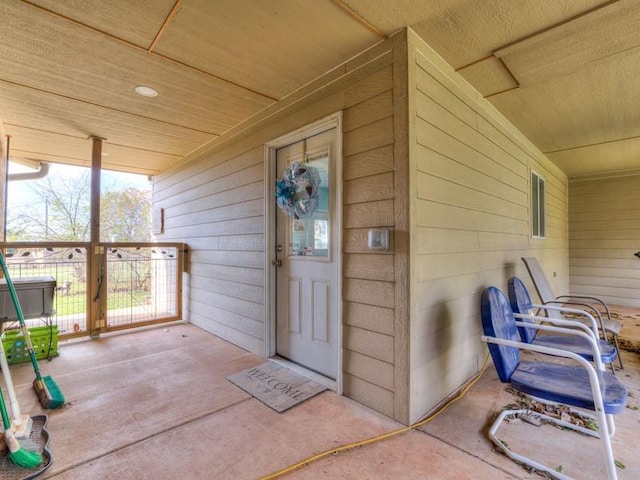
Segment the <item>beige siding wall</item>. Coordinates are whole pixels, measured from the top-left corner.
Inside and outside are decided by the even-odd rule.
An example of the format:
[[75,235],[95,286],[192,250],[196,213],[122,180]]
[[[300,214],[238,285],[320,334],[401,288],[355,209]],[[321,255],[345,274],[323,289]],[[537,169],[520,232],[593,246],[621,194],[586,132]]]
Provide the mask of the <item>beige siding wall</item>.
[[263,352],[264,322],[264,209],[263,148],[248,146],[236,151],[228,151],[230,157],[216,156],[188,166],[176,174],[163,176],[154,182],[154,204],[164,209],[165,233],[161,239],[185,241],[189,246],[188,262],[189,274],[186,284],[188,296],[185,306],[185,315],[188,320],[252,351]]
[[570,293],[599,296],[610,304],[640,307],[640,260],[633,255],[640,250],[640,175],[614,178],[604,178],[570,182],[569,197],[570,277]]
[[189,321],[255,353],[265,354],[265,250],[264,145],[271,140],[337,111],[343,111],[343,348],[343,390],[345,394],[387,415],[407,422],[407,398],[406,355],[397,361],[398,342],[406,345],[408,337],[396,338],[398,324],[407,323],[406,309],[398,308],[397,277],[407,275],[396,268],[396,257],[407,260],[406,242],[394,240],[394,249],[387,253],[371,253],[366,249],[367,229],[371,227],[396,227],[394,208],[409,209],[395,202],[397,183],[402,182],[397,173],[398,153],[394,138],[399,91],[397,85],[407,85],[393,76],[404,75],[406,52],[402,36],[387,41],[326,75],[288,99],[274,105],[250,123],[225,135],[187,164],[158,178],[154,186],[154,205],[165,210],[165,240],[180,240],[189,245],[186,309]]
[[[411,31],[409,35],[410,210],[411,220],[411,337],[410,350],[411,394],[410,417],[413,422],[436,406],[477,372],[488,351],[480,341],[479,297],[483,288],[494,284],[505,291],[509,276],[518,275],[530,283],[520,257],[527,255],[536,255],[547,270],[557,272],[553,282],[559,288],[568,287],[567,240],[567,178],[554,165],[504,119]],[[530,235],[529,176],[530,168],[545,177],[547,188],[547,239],[533,239]]]

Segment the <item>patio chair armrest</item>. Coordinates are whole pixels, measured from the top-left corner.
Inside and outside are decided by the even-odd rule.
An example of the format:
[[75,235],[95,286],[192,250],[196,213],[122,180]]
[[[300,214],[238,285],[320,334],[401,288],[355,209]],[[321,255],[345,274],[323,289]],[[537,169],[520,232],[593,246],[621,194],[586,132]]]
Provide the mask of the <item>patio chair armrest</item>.
[[[598,341],[599,337],[593,332],[591,328],[583,323],[573,320],[551,319],[544,317],[530,315],[514,314],[516,326],[519,326],[568,335],[578,336],[586,339],[595,351],[599,351]],[[525,322],[519,319],[524,319],[547,323],[547,324]],[[552,323],[552,325],[548,325],[548,323]]]
[[604,321],[600,312],[592,305],[584,303],[574,302],[559,300],[555,300],[553,301],[549,301],[544,303],[544,305],[562,305],[560,306],[567,305],[571,305],[583,307],[593,312],[593,316],[598,318],[598,322],[600,326],[600,331],[605,332],[606,330],[604,325]]
[[[591,348],[595,365],[597,370],[604,370],[604,366],[602,363],[600,349],[597,342],[597,337],[593,333],[589,327],[579,322],[567,320],[558,320],[558,323],[569,326],[570,328],[526,322],[515,320],[516,326],[535,329],[548,332],[581,337],[587,341]],[[543,321],[550,321],[547,317],[524,316],[514,314],[515,318],[525,318]]]
[[567,319],[558,319],[542,316],[519,314],[514,313],[515,321],[522,326],[529,328],[537,328],[541,330],[543,329],[540,324],[531,323],[519,321],[519,319],[525,319],[540,322],[549,323],[555,326],[554,328],[561,329],[564,331],[560,333],[574,334],[575,329],[581,330],[584,334],[589,336],[597,342],[598,337],[588,325],[578,321]]
[[573,352],[561,349],[526,343],[483,335],[480,338],[486,343],[492,343],[517,348],[521,350],[534,352],[556,357],[561,357],[573,360],[588,371],[593,373],[597,382],[597,374],[595,369],[591,363],[579,355]]
[[[549,310],[558,311],[562,313],[569,313],[584,316],[590,325],[592,330],[596,336],[596,338],[599,338],[597,321],[595,319],[588,311],[572,308],[570,308],[552,305],[533,304],[530,306],[543,310]],[[552,319],[548,318],[546,321],[549,323],[556,323],[551,320],[567,321],[563,319]]]
[[[601,305],[604,309],[607,317],[610,321],[611,317],[610,312],[608,306],[604,301],[597,297],[588,296],[582,295],[561,295],[555,298],[558,299],[565,299],[563,298],[571,299],[573,298],[581,300],[590,300]],[[570,302],[578,304],[580,303],[574,302]]]

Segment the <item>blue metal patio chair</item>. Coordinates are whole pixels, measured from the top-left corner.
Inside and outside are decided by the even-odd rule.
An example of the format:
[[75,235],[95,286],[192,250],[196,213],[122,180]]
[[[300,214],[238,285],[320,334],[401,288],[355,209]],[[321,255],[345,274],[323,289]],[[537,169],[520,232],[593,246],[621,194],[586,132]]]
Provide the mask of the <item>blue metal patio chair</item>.
[[[487,344],[500,380],[504,383],[510,383],[515,390],[548,402],[557,403],[594,412],[591,418],[597,423],[598,431],[591,430],[542,414],[525,409],[517,410],[503,410],[490,429],[489,436],[492,441],[504,454],[517,461],[562,480],[570,480],[568,476],[510,449],[497,438],[497,430],[506,416],[525,413],[582,433],[600,439],[609,480],[617,480],[616,467],[610,440],[615,428],[612,415],[624,410],[628,394],[627,387],[612,374],[603,369],[595,340],[584,332],[547,325],[525,323],[516,320],[506,297],[497,287],[489,287],[482,293],[481,300],[482,338]],[[596,367],[578,354],[560,349],[545,347],[521,342],[517,330],[518,325],[550,332],[578,336],[590,343]],[[572,364],[540,361],[525,361],[521,359],[521,350],[570,359]]]
[[[605,340],[598,337],[598,328],[594,317],[589,313],[582,310],[549,305],[533,304],[528,290],[522,281],[516,277],[511,277],[508,283],[508,295],[515,318],[527,323],[546,322],[560,326],[580,328],[587,333],[592,335],[598,346],[602,363],[610,365],[611,371],[615,373],[613,363],[617,355],[616,347]],[[563,349],[576,353],[589,361],[593,362],[593,355],[590,343],[581,337],[572,335],[555,335],[551,334],[538,336],[539,330],[525,326],[517,326],[522,341],[540,346]],[[556,319],[551,315],[546,317],[536,316],[535,312],[541,310],[547,312],[551,310],[564,314],[572,314],[576,316],[582,316],[583,322],[576,322]]]

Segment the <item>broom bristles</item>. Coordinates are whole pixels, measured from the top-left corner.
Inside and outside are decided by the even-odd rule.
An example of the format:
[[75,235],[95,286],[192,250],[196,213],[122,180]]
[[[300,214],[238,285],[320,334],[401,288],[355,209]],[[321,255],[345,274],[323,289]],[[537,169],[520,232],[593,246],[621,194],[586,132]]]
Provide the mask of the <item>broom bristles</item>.
[[63,393],[55,381],[51,376],[45,376],[43,379],[52,399],[52,406],[49,408],[57,408],[65,404],[65,398]]
[[5,431],[5,442],[10,452],[9,457],[14,464],[20,467],[28,469],[32,469],[42,464],[44,460],[41,454],[38,452],[27,450],[23,448],[10,430]]
[[9,457],[14,464],[20,467],[27,469],[32,469],[42,464],[44,460],[41,454],[37,452],[27,450],[20,448],[19,450],[10,453]]
[[36,378],[33,383],[34,388],[39,398],[42,407],[46,409],[54,409],[64,405],[65,399],[61,390],[51,376],[46,376],[39,380]]

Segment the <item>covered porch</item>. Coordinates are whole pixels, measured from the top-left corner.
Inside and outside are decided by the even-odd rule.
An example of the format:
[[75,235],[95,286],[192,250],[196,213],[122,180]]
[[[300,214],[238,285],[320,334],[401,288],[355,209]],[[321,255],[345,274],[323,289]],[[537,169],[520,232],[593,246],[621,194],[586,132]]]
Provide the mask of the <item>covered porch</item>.
[[[341,409],[365,419],[364,437],[414,422],[438,407],[479,373],[487,347],[480,341],[479,294],[488,284],[504,288],[513,274],[529,282],[520,257],[537,256],[558,293],[590,293],[631,309],[640,308],[640,228],[638,89],[632,88],[640,74],[635,52],[640,45],[638,2],[577,0],[569,2],[452,1],[399,3],[362,1],[196,2],[154,0],[144,3],[8,1],[0,7],[8,28],[0,30],[0,135],[4,174],[9,159],[37,166],[50,162],[91,167],[96,179],[99,169],[141,173],[153,178],[154,241],[188,248],[189,254],[177,272],[174,309],[161,319],[188,322],[129,335],[101,323],[105,297],[95,295],[109,248],[94,235],[85,248],[101,256],[89,263],[94,291],[86,290],[86,309],[97,314],[82,333],[104,334],[104,338],[63,345],[63,355],[46,365],[70,390],[68,407],[51,413],[57,460],[52,475],[83,477],[94,467],[126,473],[151,462],[134,454],[152,445],[163,459],[169,450],[164,441],[184,446],[182,433],[206,424],[195,444],[197,459],[168,465],[176,471],[199,465],[192,476],[225,472],[256,477],[336,444],[360,439],[361,435],[314,436],[312,445],[300,441],[322,424],[342,433],[332,418]],[[325,378],[332,389],[285,416],[275,417],[223,380],[234,368],[281,356],[312,371],[304,345],[292,356],[287,348],[297,326],[287,315],[302,311],[295,299],[305,300],[310,313],[293,319],[323,317],[327,323],[312,334],[332,347],[320,359],[330,366]],[[447,478],[440,456],[519,477],[521,470],[497,456],[495,465],[478,427],[477,449],[456,446],[471,422],[486,423],[486,412],[502,390],[487,372],[477,386],[493,393],[477,396],[482,408],[452,409],[426,428],[427,434],[410,432],[388,442],[416,440],[429,451],[430,466]],[[315,232],[316,225],[281,217],[274,200],[280,164],[292,160],[330,164],[321,174],[329,195],[317,225],[334,234],[331,244],[294,246],[293,236]],[[304,261],[332,263],[331,280],[306,277],[315,289],[304,292],[290,265]],[[115,389],[102,385],[97,374],[103,363],[110,382],[126,381],[110,372],[131,369],[139,380]],[[232,447],[250,445],[246,462],[225,454],[238,424],[244,428]],[[280,429],[304,448],[281,448],[275,456]],[[615,452],[630,448],[621,420]],[[309,140],[325,133],[333,140],[308,150]],[[78,437],[87,453],[75,462],[72,447]],[[190,410],[170,410],[184,397]],[[99,203],[99,186],[92,185],[93,207]],[[342,454],[328,460],[339,470]],[[466,465],[452,479],[474,471]],[[353,471],[367,471],[367,459]],[[4,249],[24,246],[4,241]],[[195,349],[184,345],[197,337]],[[157,342],[158,354],[146,347]]]

